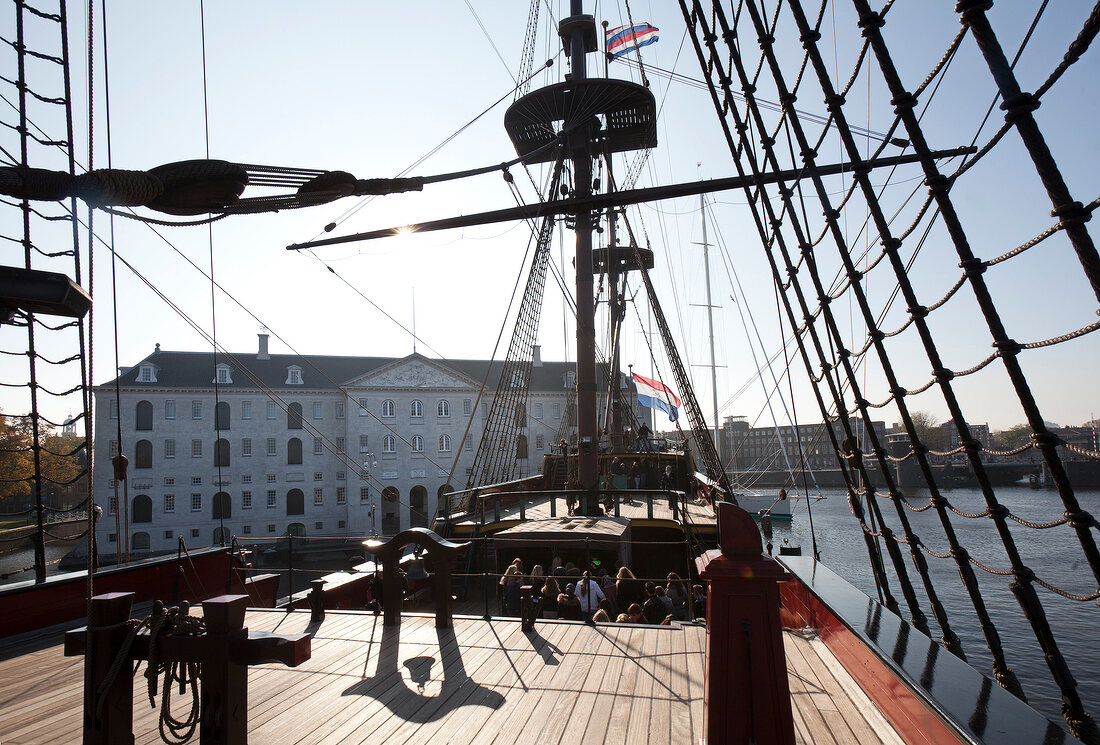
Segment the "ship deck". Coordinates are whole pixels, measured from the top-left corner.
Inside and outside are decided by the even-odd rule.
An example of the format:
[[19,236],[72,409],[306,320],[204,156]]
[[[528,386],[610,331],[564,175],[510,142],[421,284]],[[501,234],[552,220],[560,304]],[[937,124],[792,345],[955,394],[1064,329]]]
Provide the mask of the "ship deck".
[[[533,634],[523,633],[517,620],[455,617],[453,630],[438,631],[430,615],[405,615],[399,627],[383,627],[382,618],[369,613],[329,611],[324,621],[311,627],[308,612],[249,610],[246,623],[250,630],[283,633],[313,632],[312,658],[295,669],[265,664],[249,669],[249,741],[270,745],[318,743],[515,743],[697,743],[702,736],[705,629],[697,624],[656,627],[540,621]],[[62,656],[62,627],[0,640],[0,743],[16,745],[81,741],[82,659]],[[818,638],[807,632],[787,631],[784,636],[799,745],[898,744],[901,740]],[[135,732],[137,744],[160,743],[155,714],[144,697],[144,678],[139,672],[135,684]],[[189,703],[189,696],[176,696],[174,707]]]
[[[524,503],[522,510],[518,502],[502,505],[495,509],[487,508],[484,522],[491,523],[499,521],[538,520],[567,517],[567,507],[563,497],[552,498],[545,496],[539,496]],[[663,495],[652,497],[652,510],[644,497],[635,497],[633,503],[620,502],[618,506],[618,516],[633,521],[641,521],[649,519],[665,521],[680,521],[675,518],[667,500]],[[697,526],[708,526],[713,529],[716,523],[714,508],[710,505],[688,499],[687,504],[687,517],[689,522]],[[471,527],[479,521],[478,516],[461,517],[455,521],[456,526],[464,526]],[[555,501],[554,510],[550,505]]]

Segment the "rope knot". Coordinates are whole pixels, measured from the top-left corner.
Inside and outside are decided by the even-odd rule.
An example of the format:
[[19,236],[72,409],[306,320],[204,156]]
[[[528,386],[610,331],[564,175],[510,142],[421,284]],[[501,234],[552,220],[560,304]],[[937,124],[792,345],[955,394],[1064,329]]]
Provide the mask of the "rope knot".
[[1085,209],[1081,202],[1077,201],[1073,201],[1059,206],[1051,212],[1052,217],[1058,217],[1064,226],[1083,224],[1091,219],[1091,212]]
[[800,36],[800,40],[805,48],[808,44],[813,44],[821,40],[821,33],[813,29],[809,29]]
[[946,195],[953,183],[954,180],[942,174],[938,174],[926,179],[926,183],[930,193],[936,196]]
[[984,273],[987,268],[986,264],[981,260],[973,256],[972,258],[966,259],[959,263],[960,268],[962,268],[967,276],[972,279]]
[[933,375],[937,382],[941,383],[945,383],[953,379],[955,375],[953,371],[947,368],[939,368],[934,370]]
[[981,442],[976,439],[971,438],[966,440],[962,443],[963,449],[968,453],[980,453],[983,449]]
[[958,0],[955,7],[955,11],[960,14],[960,19],[963,24],[970,25],[974,17],[982,14],[993,6],[992,0]]
[[1022,348],[1019,343],[1011,339],[1006,339],[1004,340],[995,342],[993,345],[996,350],[997,348],[997,355],[1002,357],[1009,356],[1013,356],[1018,355]]
[[1070,526],[1074,528],[1088,528],[1093,527],[1096,523],[1095,518],[1088,512],[1081,509],[1076,511],[1066,511],[1064,514],[1068,519]]
[[900,399],[907,395],[908,393],[907,389],[901,386],[897,386],[890,389],[891,395],[896,399]]
[[[952,547],[949,552],[953,558],[961,562],[969,561],[969,553],[965,547],[958,545],[959,546]],[[946,498],[939,497],[943,499],[946,504]]]
[[1033,570],[1026,566],[1021,566],[1014,569],[1013,573],[1018,583],[1025,584],[1029,584],[1034,581],[1036,575]]
[[1039,100],[1034,97],[1031,93],[1022,92],[1006,100],[1001,104],[1000,108],[1006,112],[1005,117],[1006,122],[1012,123],[1038,109],[1040,105]]
[[831,113],[835,114],[840,113],[842,107],[845,102],[845,95],[838,93],[834,93],[826,97],[825,102]]
[[1009,508],[1002,504],[997,504],[988,508],[988,512],[991,518],[995,520],[1002,520],[1006,518],[1009,513]]
[[915,306],[910,306],[907,310],[912,318],[916,319],[921,319],[927,316],[929,312],[927,307],[922,305],[917,305]]
[[905,91],[891,99],[891,103],[894,107],[895,113],[901,114],[904,110],[911,110],[917,105],[918,101],[916,96],[910,92]]
[[792,92],[785,92],[779,96],[780,104],[787,105],[793,105],[797,100],[797,95]]
[[940,509],[950,507],[950,503],[948,499],[940,493],[930,498],[930,502],[934,508]]
[[760,48],[766,50],[771,48],[774,44],[775,39],[774,35],[770,34],[764,34],[760,35],[758,41]]

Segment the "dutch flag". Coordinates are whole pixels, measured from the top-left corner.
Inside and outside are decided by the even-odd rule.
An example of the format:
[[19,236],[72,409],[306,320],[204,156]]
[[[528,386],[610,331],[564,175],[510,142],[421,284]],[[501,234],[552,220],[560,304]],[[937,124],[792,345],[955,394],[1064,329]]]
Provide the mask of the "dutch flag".
[[622,26],[606,30],[606,49],[609,59],[613,60],[634,50],[653,43],[657,41],[659,36],[659,29],[648,23],[641,23],[631,26]]
[[672,390],[660,382],[632,373],[638,396],[638,402],[647,407],[665,412],[669,417],[670,421],[676,421],[678,417],[678,410],[681,404],[680,399],[674,394]]

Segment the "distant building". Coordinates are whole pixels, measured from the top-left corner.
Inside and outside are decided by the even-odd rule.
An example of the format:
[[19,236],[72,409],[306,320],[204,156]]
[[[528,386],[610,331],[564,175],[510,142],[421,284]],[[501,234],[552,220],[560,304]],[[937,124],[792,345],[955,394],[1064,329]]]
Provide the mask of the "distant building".
[[[128,518],[129,549],[136,552],[174,550],[180,537],[190,546],[207,546],[234,535],[244,542],[292,533],[313,536],[364,536],[428,525],[444,493],[465,487],[502,365],[478,360],[434,360],[415,353],[403,358],[269,355],[267,334],[260,334],[257,353],[219,355],[216,366],[211,352],[157,351],[120,375],[117,381],[95,387],[95,501],[105,510],[96,534],[103,554],[118,551],[121,519]],[[538,471],[542,455],[557,442],[575,374],[567,362],[542,362],[536,346],[525,417],[514,454],[518,477]],[[119,452],[118,429],[129,464],[128,485],[116,484],[110,461]],[[117,512],[116,487],[128,508]],[[485,379],[488,387],[479,402],[477,392]]]
[[[791,425],[751,427],[745,417],[726,417],[721,432],[723,443],[722,457],[729,471],[785,471],[789,462],[792,468],[799,469],[803,461],[812,469],[833,469],[839,466],[828,430],[823,423]],[[863,452],[870,453],[872,445],[862,419],[850,418],[849,425]],[[886,445],[886,423],[875,421],[873,426],[880,443]],[[830,424],[838,443],[842,443],[846,436],[842,424],[838,421]]]

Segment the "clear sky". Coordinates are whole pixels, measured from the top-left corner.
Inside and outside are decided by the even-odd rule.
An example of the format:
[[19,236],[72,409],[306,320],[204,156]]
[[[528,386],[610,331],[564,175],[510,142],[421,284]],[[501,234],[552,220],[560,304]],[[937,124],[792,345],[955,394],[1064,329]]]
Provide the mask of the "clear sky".
[[[101,46],[96,64],[95,166],[139,169],[204,156],[251,164],[346,170],[362,178],[395,176],[454,136],[411,173],[428,175],[503,162],[515,156],[501,123],[515,83],[529,4],[517,0],[417,3],[206,2],[204,20],[198,2],[157,3],[117,0],[108,4],[106,81]],[[498,173],[409,193],[276,214],[228,218],[208,227],[158,228],[98,214],[95,230],[193,320],[232,352],[252,351],[262,322],[271,330],[273,352],[398,356],[412,352],[414,313],[419,353],[447,358],[491,357],[532,234],[528,224],[507,223],[292,253],[285,246],[321,236],[326,223],[337,221],[336,235],[512,206],[517,200]],[[761,425],[771,424],[751,351],[757,332],[746,333],[733,294],[759,327],[758,358],[782,353],[774,290],[742,191],[707,196],[720,416],[743,415]],[[701,240],[698,197],[670,200],[631,210],[633,227],[657,252],[655,280],[708,419],[712,410]],[[1052,337],[1095,322],[1097,304],[1063,235],[986,273],[1011,335],[1022,343]],[[110,380],[116,363],[134,365],[154,349],[203,350],[211,345],[121,264],[113,287],[109,257],[102,245],[96,247],[94,383]],[[953,189],[976,254],[987,259],[1019,245],[1051,225],[1050,205],[1014,132],[999,153],[981,163]],[[660,112],[659,145],[640,170],[639,187],[736,174],[705,89],[650,72]],[[1092,50],[1045,99],[1037,115],[1075,197],[1086,203],[1097,197],[1097,65]],[[993,96],[992,83],[972,40],[966,38],[922,121],[935,148],[986,142],[1002,119],[999,109],[977,135]],[[1095,375],[1099,337],[1087,337],[1022,356],[1046,420],[1079,424],[1100,411]],[[884,29],[910,90],[923,80],[960,26],[948,3],[897,2]],[[948,366],[960,371],[990,354],[990,338],[967,287],[929,320]],[[698,81],[702,77],[676,2],[631,2],[632,18],[659,26],[661,41],[642,50],[645,63]],[[1085,3],[1060,3],[1030,41],[1017,70],[1026,90],[1034,90],[1056,65],[1089,11]],[[968,418],[998,429],[1024,421],[999,362],[985,372],[956,382]],[[957,258],[938,221],[929,232],[910,273],[924,304],[940,299],[960,275]],[[878,133],[891,126],[891,106],[877,71],[859,76],[848,97],[852,123]],[[572,358],[573,328],[551,278],[539,335],[544,359]],[[835,76],[847,81],[859,49],[847,2],[827,11],[822,46],[836,51]],[[872,177],[899,212],[894,229],[907,229],[921,198],[902,206],[920,181],[913,166]],[[1000,1],[990,15],[1010,55],[1015,51],[1039,2]],[[890,342],[904,386],[915,389],[931,377],[927,359],[911,331]],[[553,57],[555,64],[532,84],[558,81],[567,68],[555,34],[545,34],[547,5],[560,19],[568,3],[544,3],[534,65]],[[623,335],[623,362],[651,374],[643,303]],[[844,228],[853,253],[878,252],[862,206],[846,214]],[[885,308],[894,285],[884,263],[865,280],[876,313]],[[793,389],[800,422],[821,420],[797,362]],[[855,349],[862,346],[863,329],[846,297],[834,307]],[[877,363],[867,364],[864,383],[873,402],[887,397]],[[804,84],[798,108],[820,114],[822,94],[811,79]],[[933,389],[910,406],[946,419],[947,408]],[[87,96],[82,51],[75,52],[74,89],[82,111]],[[554,252],[557,269],[572,283],[571,236]],[[625,24],[624,9],[601,1],[595,18]],[[904,303],[895,300],[882,326],[892,330],[904,320]],[[817,250],[824,268],[836,267],[836,246],[825,240]],[[827,136],[819,162],[842,160],[837,140]],[[220,291],[212,303],[210,281],[183,257],[209,272],[211,256]],[[515,169],[524,202],[536,199],[527,175]],[[70,34],[84,39],[85,20],[74,6]],[[4,357],[5,379],[18,378],[21,360]],[[617,61],[611,74],[638,79],[637,69]],[[76,134],[81,162],[87,162],[86,123]],[[808,196],[806,211],[819,223],[821,205]],[[20,339],[4,329],[4,348],[19,347]],[[828,182],[837,196],[851,183],[840,178]],[[4,247],[5,263],[22,263],[18,252]],[[905,244],[910,256],[928,219]],[[5,391],[0,406],[13,411],[19,404]],[[659,354],[657,374],[669,380],[672,374]],[[797,49],[782,48],[798,69]],[[888,424],[898,419],[889,407],[881,413]],[[541,184],[546,170],[531,169]]]

